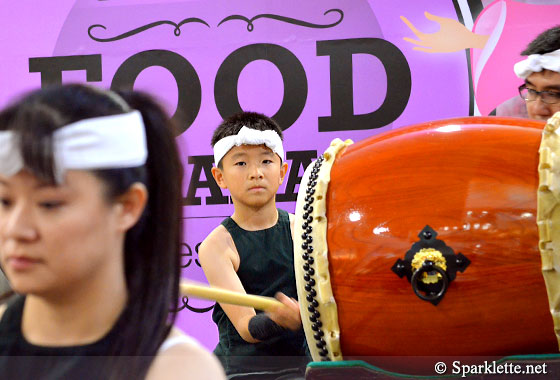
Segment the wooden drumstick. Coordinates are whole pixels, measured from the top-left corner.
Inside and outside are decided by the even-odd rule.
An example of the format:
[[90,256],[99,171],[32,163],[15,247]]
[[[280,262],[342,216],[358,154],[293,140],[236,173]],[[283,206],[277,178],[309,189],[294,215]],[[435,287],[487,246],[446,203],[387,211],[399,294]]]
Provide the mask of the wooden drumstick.
[[265,311],[280,307],[284,307],[285,305],[273,297],[268,297],[244,294],[237,292],[193,283],[185,281],[181,281],[180,286],[180,291],[183,295],[210,300],[222,303],[252,307],[256,309]]

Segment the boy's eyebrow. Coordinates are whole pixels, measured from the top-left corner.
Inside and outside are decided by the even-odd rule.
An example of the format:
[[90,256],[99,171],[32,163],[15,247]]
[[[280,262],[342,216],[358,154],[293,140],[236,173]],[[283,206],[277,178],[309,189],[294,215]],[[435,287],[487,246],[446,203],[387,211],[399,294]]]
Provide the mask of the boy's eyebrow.
[[[232,160],[243,158],[247,156],[248,155],[247,153],[243,151],[239,151],[239,152],[234,153],[231,157]],[[273,150],[267,149],[260,153],[260,155],[273,156],[276,154],[272,151]]]
[[52,188],[58,188],[58,186],[45,182],[38,182],[34,187],[35,189]]
[[231,157],[232,159],[236,159],[242,157],[244,157],[248,154],[244,152],[236,152],[238,153],[234,153]]

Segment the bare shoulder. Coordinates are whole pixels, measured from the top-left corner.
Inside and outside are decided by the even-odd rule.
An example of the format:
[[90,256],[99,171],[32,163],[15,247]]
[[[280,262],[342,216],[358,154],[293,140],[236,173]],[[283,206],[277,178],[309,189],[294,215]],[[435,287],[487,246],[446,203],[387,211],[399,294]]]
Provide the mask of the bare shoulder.
[[204,239],[199,248],[199,253],[204,255],[211,254],[215,252],[223,252],[227,249],[232,247],[233,241],[232,237],[227,230],[223,225],[218,225],[215,229],[211,231],[209,235]]
[[207,236],[201,244],[198,251],[199,259],[203,268],[207,265],[213,265],[218,261],[226,260],[232,262],[237,267],[239,259],[233,240],[230,234],[223,225],[219,225]]
[[160,379],[171,380],[180,379],[184,380],[191,379],[212,380],[216,379],[218,380],[225,379],[225,374],[221,365],[215,356],[204,348],[192,338],[189,337],[178,329],[174,328],[167,339],[162,345],[158,354],[152,363],[146,378],[148,380],[156,380]]
[[230,234],[224,226],[220,224],[215,228],[211,231],[201,244],[201,247],[212,247],[218,245],[222,245],[227,244],[228,239],[232,239],[231,238]]

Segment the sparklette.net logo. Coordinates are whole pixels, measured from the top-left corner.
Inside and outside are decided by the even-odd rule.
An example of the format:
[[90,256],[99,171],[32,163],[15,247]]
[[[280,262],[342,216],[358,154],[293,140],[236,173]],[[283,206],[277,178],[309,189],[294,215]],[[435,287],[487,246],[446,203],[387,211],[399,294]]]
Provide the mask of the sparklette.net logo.
[[461,364],[461,361],[456,360],[451,363],[451,367],[449,369],[447,364],[442,361],[435,363],[434,368],[435,373],[440,375],[447,374],[459,375],[462,377],[466,377],[472,375],[494,375],[498,374],[503,375],[547,375],[547,363],[536,363],[522,364],[507,362],[485,361],[479,364]]

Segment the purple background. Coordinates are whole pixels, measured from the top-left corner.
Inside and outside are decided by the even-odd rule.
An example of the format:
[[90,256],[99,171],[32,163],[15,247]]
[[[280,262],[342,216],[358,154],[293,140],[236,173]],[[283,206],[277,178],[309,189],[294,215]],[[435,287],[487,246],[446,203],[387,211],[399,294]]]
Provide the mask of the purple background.
[[[3,2],[0,6],[0,24],[3,30],[0,40],[0,108],[21,92],[40,87],[40,73],[29,73],[28,58],[71,55],[102,54],[102,82],[93,83],[108,88],[118,67],[133,54],[150,49],[165,49],[179,54],[189,61],[197,72],[202,88],[201,107],[193,124],[178,138],[185,166],[185,195],[193,167],[188,164],[188,155],[211,155],[212,151],[209,144],[211,133],[221,120],[214,101],[214,82],[218,69],[226,57],[239,48],[255,43],[277,44],[291,51],[303,65],[307,76],[308,94],[304,110],[295,123],[285,131],[285,151],[316,150],[321,154],[333,138],[360,140],[383,131],[430,120],[469,115],[469,79],[465,51],[445,54],[428,54],[412,50],[413,46],[402,38],[414,36],[398,16],[406,16],[419,30],[433,33],[439,26],[424,17],[424,11],[451,18],[457,18],[452,1],[408,0],[331,0],[313,1],[289,0],[279,1],[265,0],[203,1],[59,0],[50,2]],[[316,41],[365,38],[383,38],[398,47],[407,59],[412,75],[411,95],[406,110],[391,124],[379,129],[338,132],[318,132],[318,117],[331,115],[329,57],[317,56]],[[241,106],[246,110],[253,110],[272,115],[278,110],[284,94],[281,74],[271,62],[261,60],[249,64],[240,75],[238,91]],[[378,108],[384,99],[387,86],[385,72],[379,60],[370,55],[353,55],[354,114],[368,113]],[[210,195],[208,189],[200,189],[195,196],[202,197],[202,206],[184,206],[185,224],[185,242],[193,249],[223,218],[233,212],[233,205],[204,205],[204,198]],[[164,102],[171,113],[175,111],[177,100],[177,87],[171,74],[162,67],[151,67],[142,72],[135,83],[135,89],[148,90]],[[177,22],[188,17],[197,17],[206,21],[210,28],[200,24],[182,25],[180,37],[173,35],[173,26],[163,25],[119,41],[102,43],[90,39],[86,29],[93,24],[103,24],[108,30],[97,29],[94,34],[100,37],[114,36],[155,21],[166,20]],[[217,332],[210,313],[199,314],[184,310],[179,314],[178,325],[209,348],[213,348],[217,341]],[[247,31],[245,22],[234,20],[217,27],[220,20],[235,13],[250,18],[267,12],[320,24],[330,24],[338,19],[337,13],[323,14],[333,7],[344,11],[344,20],[334,28],[312,29],[268,19],[255,20],[253,32]],[[185,257],[184,277],[206,282],[194,251],[192,257]],[[86,81],[84,70],[63,73],[63,82]],[[213,305],[210,301],[190,300],[189,305],[201,308]],[[293,213],[295,202],[284,202],[278,206]]]

